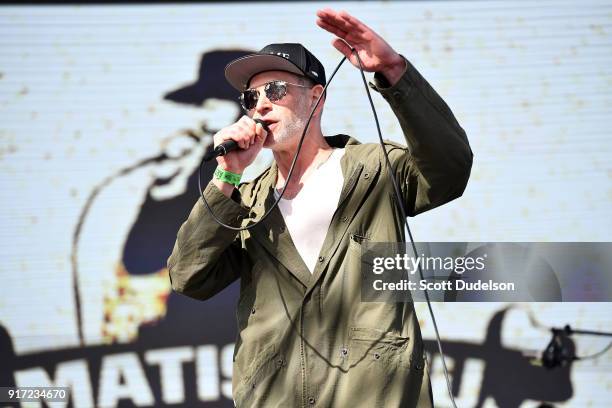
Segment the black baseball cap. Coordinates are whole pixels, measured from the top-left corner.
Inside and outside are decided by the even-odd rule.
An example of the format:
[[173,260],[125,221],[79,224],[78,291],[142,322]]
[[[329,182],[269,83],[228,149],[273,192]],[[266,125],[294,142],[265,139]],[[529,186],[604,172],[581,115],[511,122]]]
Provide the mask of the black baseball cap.
[[273,70],[285,71],[309,78],[316,84],[325,86],[326,82],[325,71],[319,60],[302,45],[297,43],[281,43],[267,45],[257,53],[244,56],[231,61],[225,68],[225,76],[228,82],[235,88],[241,91],[247,88],[250,81],[253,76],[261,72]]

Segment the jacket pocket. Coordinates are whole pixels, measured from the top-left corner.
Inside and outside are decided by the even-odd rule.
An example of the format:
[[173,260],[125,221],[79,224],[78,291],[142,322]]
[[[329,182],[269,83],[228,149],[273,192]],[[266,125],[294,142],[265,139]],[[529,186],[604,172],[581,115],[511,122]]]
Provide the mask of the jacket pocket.
[[354,267],[358,266],[361,259],[362,254],[364,246],[368,244],[369,240],[369,237],[367,233],[351,233],[349,236],[349,250],[350,258],[355,258],[358,262],[350,267]]
[[358,247],[368,242],[370,238],[368,233],[364,233],[359,232],[355,233],[351,233],[350,236],[351,244],[355,245]]
[[238,331],[240,332],[247,327],[249,319],[253,313],[254,308],[255,310],[256,297],[255,292],[252,287],[252,285],[250,285],[245,288],[241,289],[238,302],[236,308],[236,319]]
[[361,364],[368,366],[376,365],[386,363],[400,363],[403,361],[409,362],[409,357],[406,353],[410,338],[393,333],[371,328],[351,327],[349,334],[349,343],[347,353],[349,366],[353,366]]
[[240,285],[240,292],[236,310],[236,319],[239,333],[246,328],[256,308],[258,309],[263,299],[257,297],[256,290],[256,283],[262,270],[262,266],[260,262],[257,262],[247,276],[241,278]]
[[276,348],[275,344],[270,344],[263,349],[243,370],[235,382],[234,399],[237,407],[260,406],[265,402],[269,390],[269,386],[276,371],[285,365],[285,361],[279,354]]

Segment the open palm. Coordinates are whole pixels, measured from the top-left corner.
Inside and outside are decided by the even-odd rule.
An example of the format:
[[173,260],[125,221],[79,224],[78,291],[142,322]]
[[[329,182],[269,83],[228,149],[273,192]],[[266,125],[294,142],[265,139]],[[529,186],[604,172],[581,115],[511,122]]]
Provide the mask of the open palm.
[[359,62],[351,50],[351,46],[356,50],[362,62],[364,70],[370,72],[382,72],[402,62],[402,57],[381,37],[374,31],[362,22],[344,11],[338,12],[328,8],[317,11],[317,25],[338,37],[332,41],[332,45],[348,58],[354,66],[359,67]]

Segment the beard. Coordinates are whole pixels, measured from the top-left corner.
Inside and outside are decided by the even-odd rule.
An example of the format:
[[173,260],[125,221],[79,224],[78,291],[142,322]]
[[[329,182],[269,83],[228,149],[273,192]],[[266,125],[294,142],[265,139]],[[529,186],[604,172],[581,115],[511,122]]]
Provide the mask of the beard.
[[305,108],[306,104],[306,98],[302,99],[296,105],[302,108],[298,111],[294,111],[282,119],[279,127],[275,128],[273,134],[274,138],[273,145],[285,144],[290,141],[295,140],[296,144],[303,132],[310,112]]

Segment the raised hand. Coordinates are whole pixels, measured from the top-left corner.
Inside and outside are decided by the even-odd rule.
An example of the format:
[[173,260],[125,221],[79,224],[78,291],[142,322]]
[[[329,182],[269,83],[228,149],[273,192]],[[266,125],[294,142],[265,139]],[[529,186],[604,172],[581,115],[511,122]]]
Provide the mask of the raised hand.
[[359,62],[351,50],[351,46],[356,50],[362,62],[364,70],[370,72],[380,72],[393,84],[399,79],[405,67],[405,61],[382,37],[362,22],[345,11],[338,12],[328,8],[317,11],[317,25],[338,37],[331,42],[333,46],[346,56],[354,66],[359,67]]

